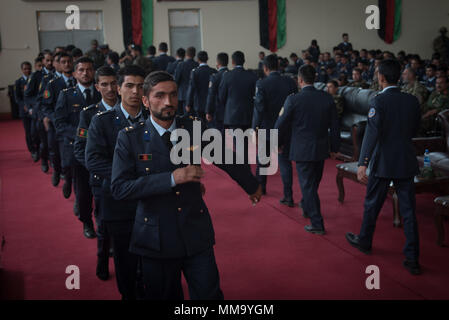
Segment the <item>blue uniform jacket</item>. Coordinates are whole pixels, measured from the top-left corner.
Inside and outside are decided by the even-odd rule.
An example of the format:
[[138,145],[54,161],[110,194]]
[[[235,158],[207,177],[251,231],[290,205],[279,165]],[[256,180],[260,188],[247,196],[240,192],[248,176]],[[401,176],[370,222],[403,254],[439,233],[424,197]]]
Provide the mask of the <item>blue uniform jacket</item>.
[[297,94],[291,95],[286,99],[284,107],[281,110],[274,128],[279,130],[279,145],[283,146],[287,141],[291,141],[289,158],[293,161],[302,162],[322,161],[329,157],[329,151],[338,152],[340,145],[340,134],[338,118],[335,104],[331,95],[323,91],[316,90],[313,86],[306,86]]
[[[120,131],[114,155],[112,173],[112,194],[117,199],[138,200],[136,216],[130,247],[131,252],[148,257],[159,258],[179,258],[193,255],[212,247],[215,242],[213,226],[207,207],[202,197],[200,183],[187,183],[171,187],[171,175],[174,170],[185,165],[175,165],[171,162],[169,152],[162,138],[149,120],[136,125],[129,129]],[[227,172],[248,194],[252,194],[258,189],[258,182],[251,172],[249,166],[241,165],[216,165]],[[183,128],[189,131],[192,139],[193,121],[187,117],[182,118],[178,117],[176,121],[177,128]]]
[[359,166],[369,166],[371,170],[371,174],[381,178],[403,179],[415,176],[418,172],[418,164],[412,140],[416,135],[420,126],[421,115],[419,101],[415,96],[401,92],[398,88],[391,88],[379,94],[370,102],[371,106],[368,116],[368,121],[362,145],[359,161]]

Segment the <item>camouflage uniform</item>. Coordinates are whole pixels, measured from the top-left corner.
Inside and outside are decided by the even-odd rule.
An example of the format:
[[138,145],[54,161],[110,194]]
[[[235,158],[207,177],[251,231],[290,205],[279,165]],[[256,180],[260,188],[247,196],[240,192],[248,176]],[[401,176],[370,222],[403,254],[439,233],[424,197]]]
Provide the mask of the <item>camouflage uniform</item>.
[[447,30],[444,26],[440,30],[441,35],[434,40],[433,45],[434,51],[439,53],[442,59],[447,62],[449,57],[449,38],[446,36]]
[[344,99],[343,97],[339,95],[335,95],[334,97],[333,95],[334,102],[336,106],[338,116],[340,119],[344,110]]
[[441,93],[435,90],[430,96],[426,104],[423,105],[422,113],[423,115],[432,110],[437,110],[437,113],[422,120],[421,125],[421,134],[425,136],[432,135],[438,135],[439,130],[440,132],[439,124],[436,120],[437,114],[445,110],[449,109],[449,96],[445,93]]
[[369,85],[363,80],[359,81],[354,81],[348,84],[348,87],[356,87],[364,89],[368,89],[369,87]]
[[418,81],[415,81],[413,85],[410,86],[409,84],[403,86],[401,91],[405,93],[408,93],[413,95],[417,97],[421,106],[427,101],[428,93],[428,92],[427,88]]
[[378,82],[377,79],[373,79],[373,81],[370,87],[368,88],[375,91],[380,91],[380,87]]

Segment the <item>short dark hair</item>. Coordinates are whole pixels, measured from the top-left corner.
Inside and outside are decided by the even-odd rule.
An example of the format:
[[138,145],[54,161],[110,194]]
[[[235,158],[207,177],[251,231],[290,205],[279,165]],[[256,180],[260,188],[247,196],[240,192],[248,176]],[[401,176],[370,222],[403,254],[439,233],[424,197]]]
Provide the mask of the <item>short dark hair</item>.
[[440,78],[445,80],[446,83],[448,83],[449,81],[448,77],[445,75],[441,75],[437,78],[440,79]]
[[400,78],[401,74],[401,67],[400,63],[396,60],[391,59],[387,59],[380,62],[378,69],[379,74],[384,75],[388,84],[397,84]]
[[101,76],[113,76],[117,77],[117,75],[116,73],[111,67],[107,66],[103,66],[99,68],[98,68],[95,74],[95,83],[98,83]]
[[222,52],[222,53],[217,54],[217,62],[222,66],[227,66],[229,62],[229,57],[227,53]]
[[329,84],[333,84],[337,89],[339,87],[338,82],[335,80],[330,80],[326,82]]
[[168,46],[166,42],[161,42],[159,45],[158,49],[163,52],[167,52],[168,50]]
[[83,54],[82,50],[78,48],[74,48],[71,52],[72,57],[76,57],[83,56]]
[[131,49],[139,52],[142,53],[142,49],[140,45],[134,44],[132,44]]
[[93,67],[94,65],[94,64],[93,60],[88,57],[82,57],[78,59],[77,59],[74,64],[74,70],[76,70],[78,65],[82,63],[88,63],[92,64]]
[[245,57],[243,52],[239,51],[235,51],[232,55],[232,61],[233,61],[235,65],[243,65],[245,62]]
[[25,61],[23,62],[22,62],[20,66],[21,66],[21,68],[22,70],[24,66],[27,65],[31,67],[31,63],[29,61]]
[[194,58],[196,54],[196,50],[195,47],[188,47],[186,51],[186,55],[192,58]]
[[159,83],[162,82],[170,81],[175,82],[175,81],[172,75],[165,71],[154,71],[147,75],[145,78],[143,86],[144,96],[148,96],[151,91],[151,89]]
[[59,61],[64,57],[68,57],[71,58],[72,56],[66,52],[64,51],[62,52],[60,52],[54,57],[58,59],[56,60]]
[[348,34],[347,33],[343,33],[342,36],[343,37],[348,36]]
[[354,68],[353,71],[355,71],[359,73],[360,74],[362,74],[362,70],[359,68]]
[[117,82],[120,87],[122,85],[124,81],[126,76],[139,76],[143,78],[145,78],[145,71],[140,66],[136,65],[131,65],[123,67],[119,70],[117,74],[118,76],[118,80]]
[[59,62],[60,58],[60,57],[63,52],[59,51],[61,52],[58,52],[54,54],[54,59],[55,61]]
[[113,51],[112,51],[107,54],[107,58],[109,58],[112,62],[114,64],[118,64],[119,62],[119,56],[117,52]]
[[273,71],[278,70],[278,66],[279,66],[278,62],[278,58],[276,54],[270,54],[264,58],[263,64],[268,70]]
[[306,84],[313,84],[315,80],[316,75],[316,71],[314,67],[310,65],[304,65],[300,67],[298,72],[298,76],[301,77]]
[[184,48],[178,48],[176,52],[177,56],[183,59],[184,59],[186,52]]
[[429,64],[425,67],[427,68],[425,69],[430,68],[435,72],[437,69],[437,67],[433,64]]
[[39,55],[39,56],[35,58],[34,63],[42,62],[43,61],[43,57]]
[[296,58],[294,57],[298,58],[298,55],[295,53],[291,53],[289,57],[292,58]]
[[200,51],[197,56],[198,57],[198,61],[204,63],[208,61],[208,55],[206,51]]
[[71,45],[67,45],[65,48],[65,51],[69,53],[74,49],[76,48],[73,44],[69,44]]
[[156,49],[154,45],[150,45],[147,50],[148,52],[148,54],[153,55],[155,55],[156,51]]

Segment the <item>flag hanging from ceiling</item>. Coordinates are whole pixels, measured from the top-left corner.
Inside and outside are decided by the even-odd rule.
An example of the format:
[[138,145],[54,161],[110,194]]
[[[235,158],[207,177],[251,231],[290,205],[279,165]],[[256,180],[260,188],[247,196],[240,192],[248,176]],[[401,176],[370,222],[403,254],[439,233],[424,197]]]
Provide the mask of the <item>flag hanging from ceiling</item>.
[[397,40],[401,33],[401,18],[402,4],[402,0],[379,0],[380,20],[380,28],[378,31],[379,37],[385,41],[386,43],[390,44]]
[[153,43],[153,1],[149,0],[121,0],[123,35],[125,48],[128,44],[132,43],[140,45],[144,50]]
[[260,23],[259,27],[260,31],[260,45],[272,52],[275,52],[286,44],[286,0],[259,0],[259,15]]

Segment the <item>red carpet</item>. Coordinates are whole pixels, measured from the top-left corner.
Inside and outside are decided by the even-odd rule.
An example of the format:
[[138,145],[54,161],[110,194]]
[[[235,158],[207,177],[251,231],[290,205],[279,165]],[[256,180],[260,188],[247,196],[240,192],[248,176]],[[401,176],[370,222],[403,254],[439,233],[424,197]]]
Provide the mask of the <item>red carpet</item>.
[[[279,205],[278,201],[282,196],[282,185],[279,174],[269,178],[268,194],[255,208],[251,205],[246,194],[219,169],[207,166],[204,182],[207,189],[205,197],[215,226],[217,244],[215,250],[225,299],[449,299],[449,249],[436,246],[436,231],[433,222],[433,195],[417,195],[419,229],[421,242],[421,262],[424,274],[418,277],[411,276],[402,266],[403,229],[392,228],[392,201],[387,201],[379,218],[372,255],[366,256],[347,244],[343,234],[349,231],[358,232],[360,228],[365,188],[346,180],[346,203],[338,204],[335,179],[337,162],[329,160],[326,164],[320,194],[327,235],[319,236],[306,233],[303,228],[309,222],[302,218],[298,208],[291,209]],[[3,268],[0,279],[0,296],[5,299],[119,299],[114,278],[104,283],[95,277],[96,241],[83,238],[81,224],[73,214],[73,195],[68,201],[62,197],[61,186],[54,188],[50,182],[51,174],[43,174],[38,163],[33,163],[25,146],[21,121],[5,121],[0,124],[0,234],[6,241],[0,255],[0,264]],[[65,286],[66,275],[65,270],[68,265],[77,265],[80,270],[80,290],[67,290]],[[380,290],[367,290],[365,285],[367,265],[377,265],[380,269]],[[296,174],[294,180],[295,201],[301,200]],[[111,259],[110,268],[113,276],[113,265]]]

